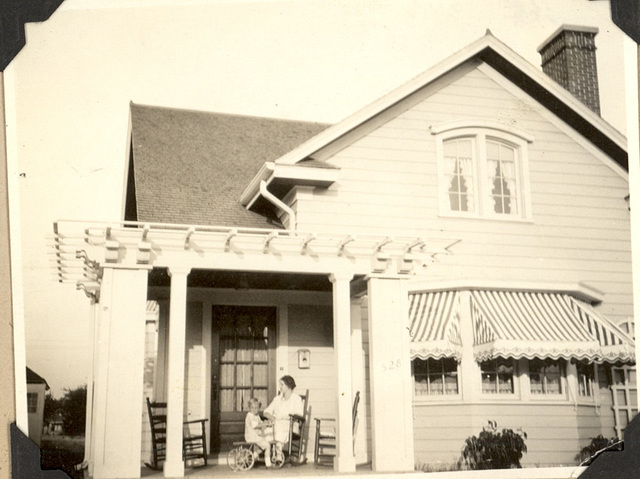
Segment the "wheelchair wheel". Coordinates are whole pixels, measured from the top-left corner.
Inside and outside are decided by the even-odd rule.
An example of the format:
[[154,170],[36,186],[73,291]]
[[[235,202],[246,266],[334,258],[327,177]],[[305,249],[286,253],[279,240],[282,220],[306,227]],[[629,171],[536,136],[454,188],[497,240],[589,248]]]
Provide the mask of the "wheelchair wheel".
[[227,463],[228,467],[234,471],[238,471],[237,460],[237,456],[240,448],[238,447],[237,447],[230,450],[227,455]]
[[249,470],[254,466],[255,460],[253,452],[250,448],[238,447],[235,456],[235,461],[236,469],[234,470],[245,471]]

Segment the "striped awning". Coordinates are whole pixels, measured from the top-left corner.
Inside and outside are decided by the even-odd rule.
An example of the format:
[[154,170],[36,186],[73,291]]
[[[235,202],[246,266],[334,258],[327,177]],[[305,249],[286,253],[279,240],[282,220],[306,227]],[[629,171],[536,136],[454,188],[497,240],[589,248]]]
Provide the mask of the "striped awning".
[[445,292],[413,293],[409,295],[409,315],[411,340],[410,351],[412,359],[418,358],[423,359],[431,358],[438,359],[445,357],[452,357],[460,361],[462,354],[462,343],[460,337],[459,312],[460,306],[459,293],[455,291],[443,291]]
[[476,360],[481,361],[497,357],[571,359],[595,361],[628,362],[635,360],[633,340],[591,306],[567,294],[506,291],[479,291],[471,291],[471,310],[474,338],[474,353]]

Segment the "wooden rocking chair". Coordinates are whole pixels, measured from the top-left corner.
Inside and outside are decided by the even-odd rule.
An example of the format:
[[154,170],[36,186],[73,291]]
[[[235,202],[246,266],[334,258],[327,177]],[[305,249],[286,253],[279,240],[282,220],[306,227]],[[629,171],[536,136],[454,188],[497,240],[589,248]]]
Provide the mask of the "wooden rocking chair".
[[[336,443],[335,418],[315,418],[316,424],[316,440],[314,452],[314,462],[316,466],[330,466],[333,462],[333,458],[335,455]],[[358,407],[360,399],[360,392],[358,391],[355,396],[352,411],[352,432],[355,441],[355,435]],[[322,422],[332,422],[329,427],[323,426]],[[331,458],[331,461],[322,461],[323,458]]]
[[288,445],[288,461],[293,465],[303,465],[306,461],[306,451],[305,428],[308,416],[308,410],[309,390],[306,390],[304,394],[299,394],[303,402],[303,415],[290,415],[290,419]]
[[[151,469],[156,470],[162,470],[160,463],[166,459],[166,426],[167,417],[166,413],[167,403],[161,402],[152,402],[146,397],[147,407],[151,429],[152,447],[152,462],[144,464]],[[200,419],[183,422],[183,462],[201,460],[203,461],[198,467],[207,466],[207,454],[205,424],[208,419]],[[193,428],[197,431],[192,434],[191,427],[200,424],[200,428]]]

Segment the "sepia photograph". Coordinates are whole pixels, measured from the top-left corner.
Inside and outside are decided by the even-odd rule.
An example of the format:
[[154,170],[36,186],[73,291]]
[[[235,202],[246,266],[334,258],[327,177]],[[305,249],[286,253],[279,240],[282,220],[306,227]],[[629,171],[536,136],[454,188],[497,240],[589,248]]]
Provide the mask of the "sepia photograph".
[[43,18],[24,21],[23,44],[2,71],[13,327],[17,423],[41,452],[41,468],[62,470],[71,478],[116,479],[143,478],[294,477],[414,474],[426,479],[467,478],[561,479],[585,475],[600,452],[623,450],[625,430],[638,412],[634,315],[630,158],[637,162],[637,131],[628,131],[638,103],[629,107],[628,51],[638,47],[614,22],[609,0],[254,0],[63,0]]

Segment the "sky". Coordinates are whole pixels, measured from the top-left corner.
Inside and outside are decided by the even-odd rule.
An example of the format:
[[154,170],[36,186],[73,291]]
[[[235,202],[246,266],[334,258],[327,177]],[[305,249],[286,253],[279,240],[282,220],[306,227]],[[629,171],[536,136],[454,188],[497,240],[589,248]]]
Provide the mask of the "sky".
[[27,44],[5,71],[12,231],[22,288],[15,306],[24,317],[27,365],[47,380],[55,396],[62,396],[64,389],[86,384],[90,366],[91,318],[88,298],[69,284],[58,284],[52,245],[54,220],[66,219],[117,221],[122,217],[130,102],[187,109],[332,123],[338,122],[483,36],[487,30],[539,69],[538,46],[562,24],[599,27],[596,38],[602,117],[618,130],[625,132],[623,33],[611,22],[609,1],[559,0],[320,0],[274,1],[66,0],[47,22],[27,25]]

